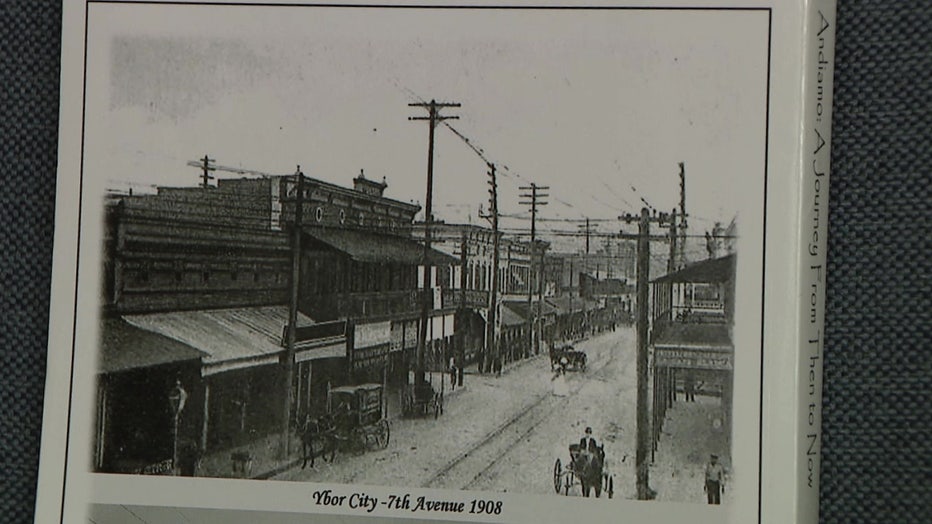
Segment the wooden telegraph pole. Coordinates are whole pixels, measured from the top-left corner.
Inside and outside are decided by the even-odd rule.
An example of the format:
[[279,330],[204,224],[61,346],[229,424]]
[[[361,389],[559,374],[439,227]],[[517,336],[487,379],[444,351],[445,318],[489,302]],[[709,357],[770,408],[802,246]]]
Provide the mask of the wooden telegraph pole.
[[491,211],[490,217],[493,236],[493,254],[490,305],[488,317],[488,333],[487,338],[491,354],[499,374],[503,365],[502,358],[497,341],[497,320],[499,281],[499,255],[500,245],[498,217],[499,219],[496,168],[493,163],[488,163],[489,170],[488,174],[490,178],[488,182],[490,186],[489,190]]
[[430,224],[432,220],[433,166],[434,137],[436,125],[441,121],[453,119],[458,119],[458,116],[442,116],[438,114],[441,108],[456,107],[462,107],[460,103],[440,102],[432,100],[428,103],[409,103],[408,107],[421,107],[428,110],[428,117],[408,117],[408,120],[417,121],[427,121],[429,125],[429,137],[426,196],[424,227],[424,249],[423,254],[424,288],[419,327],[416,359],[415,386],[422,386],[426,383],[425,376],[425,359],[429,313],[432,308],[433,296],[431,292],[432,284],[432,267],[430,261],[431,240],[430,235]]
[[283,362],[283,406],[281,426],[281,436],[280,451],[282,458],[287,457],[290,452],[290,427],[292,403],[292,387],[294,368],[296,333],[300,277],[300,268],[302,224],[304,197],[304,176],[298,165],[295,175],[295,204],[292,246],[292,267],[290,285],[289,317],[286,338],[286,349]]
[[210,186],[209,181],[215,177],[209,173],[216,170],[216,167],[213,165],[214,159],[209,158],[209,156],[205,154],[203,158],[199,159],[200,164],[198,167],[202,168],[202,173],[201,177],[202,179],[201,186],[204,188],[209,188]]
[[636,293],[637,325],[637,344],[636,365],[637,381],[636,422],[637,426],[636,443],[636,477],[637,497],[640,501],[654,499],[655,493],[649,486],[649,477],[648,462],[652,445],[649,412],[652,408],[648,403],[648,370],[649,322],[650,240],[669,241],[669,236],[650,237],[650,226],[652,222],[663,224],[669,219],[666,213],[652,217],[646,207],[641,210],[640,216],[627,214],[618,218],[627,223],[638,222],[638,235],[620,234],[620,238],[637,239],[637,270]]
[[[530,277],[533,272],[534,262],[534,256],[539,248],[541,252],[541,263],[537,273],[537,279],[539,286],[539,294],[543,293],[541,282],[543,274],[543,249],[537,245],[536,236],[536,224],[537,208],[548,203],[541,200],[549,195],[545,193],[549,186],[540,186],[532,182],[530,186],[521,186],[519,190],[531,192],[519,194],[522,198],[529,199],[519,203],[522,205],[529,205],[531,212],[531,238],[529,260],[527,312],[528,348],[528,357],[534,344],[534,334],[532,312],[533,288]],[[537,321],[540,322],[540,303],[538,303]]]

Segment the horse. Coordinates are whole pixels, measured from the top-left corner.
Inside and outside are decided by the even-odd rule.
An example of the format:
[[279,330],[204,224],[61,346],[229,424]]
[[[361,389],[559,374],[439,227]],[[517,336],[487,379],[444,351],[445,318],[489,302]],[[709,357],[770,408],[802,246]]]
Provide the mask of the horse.
[[589,497],[590,489],[595,488],[595,494],[596,498],[600,497],[602,489],[602,477],[604,461],[604,447],[600,446],[593,452],[586,450],[581,450],[576,454],[572,456],[574,471],[581,484],[582,492],[584,497]]
[[308,416],[305,422],[302,433],[302,444],[303,458],[302,469],[305,469],[309,461],[313,469],[316,455],[314,446],[315,442],[322,442],[320,455],[326,459],[326,454],[329,449],[330,457],[329,462],[333,462],[336,453],[335,430],[335,426],[332,416],[328,415],[324,415],[315,419]]

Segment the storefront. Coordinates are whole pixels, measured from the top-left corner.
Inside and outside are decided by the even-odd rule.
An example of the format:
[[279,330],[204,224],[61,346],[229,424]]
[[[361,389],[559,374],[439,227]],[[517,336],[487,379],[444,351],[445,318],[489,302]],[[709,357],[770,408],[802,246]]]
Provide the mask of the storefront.
[[94,471],[114,473],[155,474],[189,473],[193,468],[193,460],[201,418],[200,412],[190,407],[203,399],[203,386],[200,375],[201,360],[205,354],[183,343],[135,327],[118,318],[101,320],[101,349],[98,363],[97,408],[94,461]]
[[[285,353],[285,329],[288,317],[288,308],[284,306],[267,307],[188,311],[133,315],[123,317],[136,327],[182,342],[204,353],[200,370],[203,386],[203,396],[189,408],[201,413],[198,442],[201,452],[240,445],[280,429],[284,391],[281,361]],[[331,344],[297,344],[295,355],[295,379],[292,383],[292,397],[299,408],[303,406],[305,411],[313,404],[313,393],[325,388],[328,375],[314,371],[314,361],[325,359],[345,359],[346,345],[341,339]],[[298,314],[298,330],[315,325],[308,317]]]
[[651,331],[653,398],[653,435],[655,446],[659,439],[667,409],[677,402],[691,403],[700,401],[717,405],[716,413],[710,421],[714,428],[730,429],[732,411],[734,353],[735,349],[731,333],[734,317],[734,285],[735,255],[698,262],[652,281],[653,290]]

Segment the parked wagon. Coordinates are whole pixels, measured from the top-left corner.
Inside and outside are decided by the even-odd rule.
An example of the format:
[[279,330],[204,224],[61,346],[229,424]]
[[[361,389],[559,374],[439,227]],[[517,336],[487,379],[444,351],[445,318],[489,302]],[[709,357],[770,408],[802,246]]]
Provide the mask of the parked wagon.
[[335,440],[358,449],[367,449],[373,447],[386,448],[390,439],[390,428],[386,415],[386,409],[383,386],[379,384],[363,384],[352,386],[344,386],[328,390],[328,412],[333,420]]
[[552,370],[556,371],[561,369],[565,370],[582,371],[586,371],[587,360],[587,356],[585,352],[579,350],[575,350],[571,344],[559,347],[551,348],[550,353],[550,359]]
[[402,414],[405,416],[424,416],[432,414],[436,418],[443,413],[443,390],[438,391],[429,383],[424,383],[419,385],[414,384],[402,390],[401,396]]
[[588,496],[589,491],[594,489],[596,497],[600,496],[602,492],[606,492],[609,498],[613,498],[614,488],[613,475],[609,473],[605,463],[605,457],[604,446],[599,446],[594,452],[582,449],[578,443],[569,445],[570,462],[564,466],[558,457],[555,462],[553,474],[554,487],[557,494],[563,491],[564,495],[568,495],[571,488],[578,483],[584,496]]

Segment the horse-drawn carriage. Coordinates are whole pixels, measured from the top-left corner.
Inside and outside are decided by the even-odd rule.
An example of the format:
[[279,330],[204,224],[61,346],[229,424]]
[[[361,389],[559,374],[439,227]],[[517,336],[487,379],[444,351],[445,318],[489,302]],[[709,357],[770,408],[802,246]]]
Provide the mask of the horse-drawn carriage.
[[327,414],[317,419],[308,419],[305,424],[302,438],[304,462],[302,468],[306,467],[309,459],[313,468],[315,455],[326,455],[329,450],[331,463],[337,449],[348,449],[363,450],[373,447],[386,448],[391,437],[389,423],[385,416],[385,403],[383,386],[379,384],[363,384],[328,389],[327,404]]
[[556,347],[551,347],[550,352],[550,359],[552,370],[555,371],[562,369],[566,370],[585,371],[587,362],[587,356],[585,352],[577,350],[571,345]]
[[402,414],[405,416],[423,416],[431,414],[436,418],[443,413],[443,395],[442,382],[440,391],[435,390],[431,384],[426,382],[419,385],[414,384],[402,390],[401,397]]
[[603,491],[607,493],[608,497],[612,498],[614,493],[613,478],[605,464],[604,446],[599,446],[593,450],[584,449],[578,444],[571,444],[569,447],[570,461],[565,468],[558,457],[555,462],[553,475],[554,487],[557,494],[563,491],[564,495],[568,495],[570,488],[579,482],[583,496],[588,497],[590,490],[594,488],[596,497],[600,497]]

